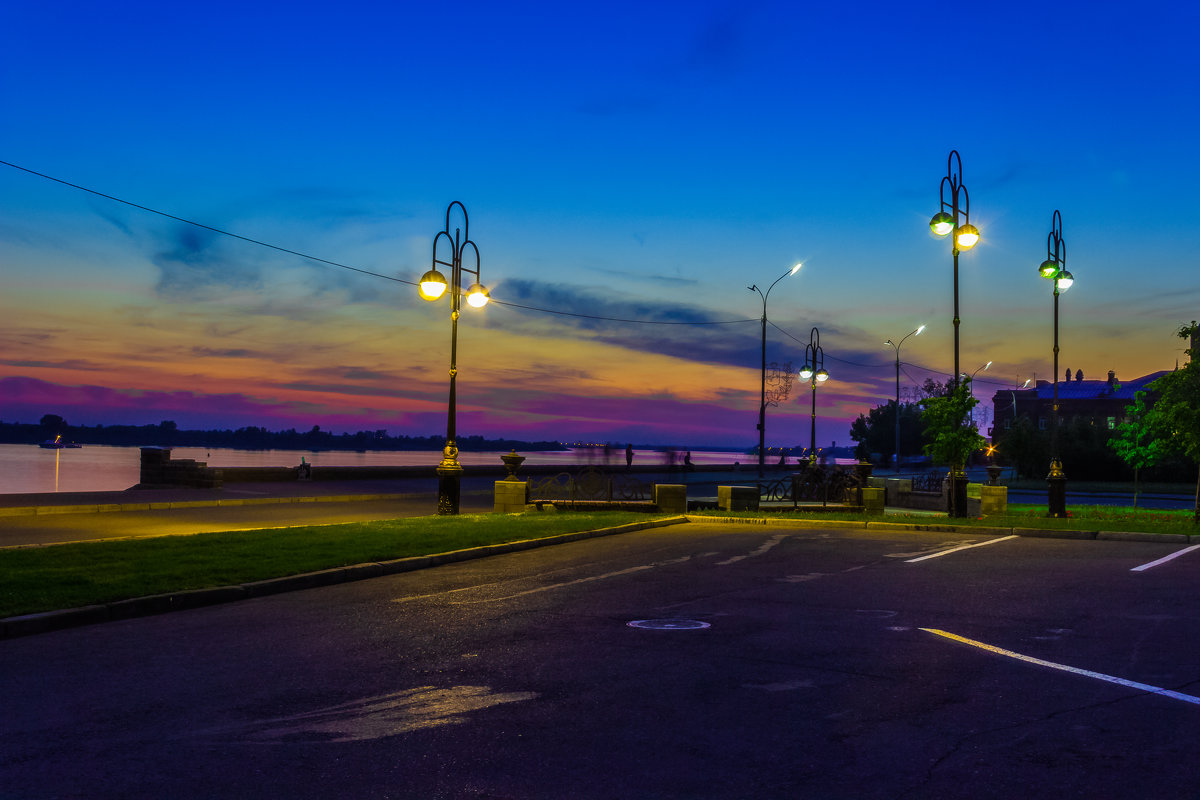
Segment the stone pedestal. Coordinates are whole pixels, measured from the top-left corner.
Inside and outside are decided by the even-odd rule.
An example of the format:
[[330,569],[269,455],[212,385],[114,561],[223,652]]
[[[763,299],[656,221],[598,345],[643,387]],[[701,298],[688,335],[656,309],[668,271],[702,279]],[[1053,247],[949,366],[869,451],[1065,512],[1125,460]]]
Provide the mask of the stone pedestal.
[[759,491],[757,486],[718,486],[718,509],[729,511],[758,510],[759,506]]
[[982,516],[1004,516],[1007,512],[1007,486],[980,486],[980,511]]
[[678,484],[654,484],[654,502],[660,512],[682,514],[687,512],[687,486]]
[[501,480],[494,483],[495,488],[494,501],[494,513],[520,513],[525,511],[527,496],[527,481]]
[[882,515],[884,511],[885,490],[882,488],[876,488],[866,487],[861,490],[862,496],[864,513],[871,515]]

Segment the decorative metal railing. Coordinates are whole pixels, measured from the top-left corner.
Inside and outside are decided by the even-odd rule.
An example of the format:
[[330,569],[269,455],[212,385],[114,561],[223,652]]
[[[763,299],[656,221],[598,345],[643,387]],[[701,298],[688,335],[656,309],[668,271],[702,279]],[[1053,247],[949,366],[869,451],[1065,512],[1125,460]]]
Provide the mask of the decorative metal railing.
[[652,499],[653,486],[626,474],[606,471],[588,467],[574,473],[562,472],[543,479],[530,481],[528,491],[530,502],[553,501],[586,502],[591,501],[643,501]]
[[912,490],[915,492],[942,492],[947,473],[945,470],[935,470],[937,469],[912,476]]

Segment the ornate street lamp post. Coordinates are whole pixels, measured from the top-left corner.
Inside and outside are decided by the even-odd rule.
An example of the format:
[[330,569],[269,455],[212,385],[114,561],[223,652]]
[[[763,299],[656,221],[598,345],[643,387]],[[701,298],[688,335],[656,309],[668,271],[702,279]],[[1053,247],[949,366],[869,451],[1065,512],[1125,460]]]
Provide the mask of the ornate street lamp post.
[[805,362],[799,373],[800,379],[812,383],[812,399],[810,449],[810,466],[815,466],[817,458],[815,444],[816,412],[815,414],[816,386],[828,380],[829,375],[823,366],[823,350],[820,344],[819,330],[814,326],[810,333],[810,342],[806,347]]
[[[962,171],[961,158],[955,149],[948,156],[948,170],[940,185],[940,211],[931,219],[930,226],[934,235],[940,238],[951,236],[952,244],[953,278],[954,367],[952,388],[957,388],[960,372],[959,362],[960,342],[959,329],[960,325],[959,302],[958,261],[960,251],[973,247],[979,241],[979,230],[969,222],[969,195],[962,181]],[[958,482],[966,482],[962,463],[951,464],[952,493],[951,516],[965,516],[966,510],[959,501],[961,492],[955,488]]]
[[911,336],[919,334],[927,327],[923,324],[902,338],[899,343],[895,343],[890,339],[886,340],[884,344],[892,346],[895,350],[895,369],[896,391],[895,422],[895,468],[898,474],[900,467],[900,362],[899,352],[904,341]]
[[[445,229],[438,232],[434,239],[431,269],[422,276],[419,285],[419,295],[427,301],[437,301],[449,288],[451,305],[451,336],[447,436],[442,459],[437,468],[439,482],[437,514],[442,515],[459,514],[462,468],[457,459],[456,426],[457,329],[462,292],[462,272],[466,272],[475,278],[467,291],[467,304],[475,308],[482,308],[489,300],[488,290],[480,284],[480,265],[479,252],[475,244],[469,237],[469,225],[466,209],[460,201],[454,201],[447,207]],[[451,235],[450,221],[451,211],[456,205],[462,212],[463,226]],[[475,269],[463,268],[462,255],[468,246],[474,251]],[[443,237],[452,249],[449,261],[439,258],[438,247]],[[449,285],[444,275],[437,269],[439,265],[450,268],[451,277]]]
[[1047,239],[1047,259],[1039,266],[1039,275],[1053,282],[1053,390],[1051,452],[1051,462],[1048,477],[1048,512],[1051,517],[1066,517],[1065,487],[1066,481],[1059,456],[1058,359],[1059,353],[1059,295],[1073,284],[1073,276],[1066,268],[1066,250],[1062,235],[1062,224],[1060,212],[1055,210],[1052,217],[1052,227]]
[[758,474],[761,479],[764,474],[765,444],[765,417],[767,404],[766,389],[766,373],[767,369],[766,354],[767,310],[767,299],[772,288],[782,279],[796,273],[802,267],[802,263],[798,263],[770,284],[765,294],[756,284],[748,287],[751,291],[757,292],[762,299],[763,307],[761,322],[762,333],[760,411],[757,427],[759,434],[758,463]]

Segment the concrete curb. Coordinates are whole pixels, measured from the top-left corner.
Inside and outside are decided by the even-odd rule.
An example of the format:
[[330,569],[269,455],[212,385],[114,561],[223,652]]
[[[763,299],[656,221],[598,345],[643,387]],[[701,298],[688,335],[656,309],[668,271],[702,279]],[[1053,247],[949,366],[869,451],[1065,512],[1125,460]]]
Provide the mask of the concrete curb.
[[1056,538],[1078,540],[1107,540],[1152,542],[1172,544],[1185,543],[1200,544],[1200,535],[1176,534],[1159,534],[1142,532],[1089,531],[1050,529],[967,526],[961,526],[950,523],[905,523],[893,522],[773,518],[725,517],[689,514],[686,518],[688,522],[698,523],[711,522],[797,528],[856,528],[868,530],[898,530],[959,533],[971,533],[1000,536],[1012,535],[1037,538]]
[[300,590],[323,587],[496,555],[612,535],[685,523],[687,518],[680,516],[586,531],[575,532],[538,539],[523,540],[435,554],[341,567],[230,586],[215,587],[128,599],[104,604],[24,615],[0,619],[0,639],[14,638],[98,623],[184,610]]

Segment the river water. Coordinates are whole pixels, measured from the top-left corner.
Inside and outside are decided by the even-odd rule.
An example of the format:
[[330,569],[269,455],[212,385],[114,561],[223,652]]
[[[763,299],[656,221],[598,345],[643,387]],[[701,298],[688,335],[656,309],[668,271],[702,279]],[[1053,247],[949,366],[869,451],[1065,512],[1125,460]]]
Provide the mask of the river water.
[[[51,450],[34,445],[0,444],[0,494],[125,490],[138,483],[140,470],[140,448],[87,445],[80,448]],[[302,459],[316,466],[390,466],[435,465],[441,460],[441,451],[343,451],[247,450],[178,447],[172,450],[172,460],[193,459],[215,467],[252,466],[276,467],[298,465]],[[604,448],[579,448],[565,451],[540,451],[522,452],[527,464],[561,464],[565,466],[606,463]],[[737,461],[748,464],[753,456],[728,452],[692,451],[692,461],[696,464],[727,464]],[[465,465],[500,465],[501,452],[459,452],[459,462]],[[667,455],[662,451],[634,450],[634,464],[665,464]],[[623,464],[625,456],[623,448],[614,448],[607,453],[609,464]]]

